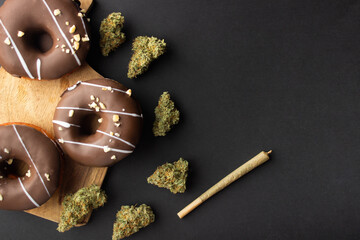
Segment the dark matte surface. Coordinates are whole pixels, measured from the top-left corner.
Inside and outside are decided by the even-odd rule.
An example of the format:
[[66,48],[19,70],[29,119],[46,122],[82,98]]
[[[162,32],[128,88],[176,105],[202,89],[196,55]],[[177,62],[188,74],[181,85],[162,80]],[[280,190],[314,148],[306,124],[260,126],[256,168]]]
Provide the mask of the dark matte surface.
[[[165,0],[98,0],[91,13],[94,44],[98,39],[97,31],[101,19],[113,11],[121,11],[126,17],[126,32],[128,40],[120,49],[106,58],[101,55],[95,43],[89,56],[89,64],[101,74],[119,81],[132,89],[142,104],[145,117],[145,127],[143,137],[138,148],[133,154],[110,169],[103,185],[109,197],[108,203],[101,209],[95,211],[88,225],[65,233],[57,233],[55,224],[22,212],[0,211],[0,239],[110,239],[116,211],[124,204],[146,203],[152,206],[156,214],[156,222],[129,239],[360,239],[360,207],[360,147],[360,81],[359,61],[360,57],[360,1],[346,0],[341,1],[305,0],[300,1],[236,0],[196,0],[169,1]],[[262,150],[274,149],[271,160],[208,201],[182,220],[177,219],[176,213],[218,180]],[[168,52],[152,65],[147,73],[135,80],[126,79],[127,64],[131,55],[131,38],[146,34],[164,38],[169,45]],[[173,196],[169,191],[147,184],[146,179],[160,163],[177,160],[181,156],[189,160],[191,169],[187,192]],[[181,112],[181,122],[168,136],[155,138],[151,132],[154,108],[161,93],[169,90]]]

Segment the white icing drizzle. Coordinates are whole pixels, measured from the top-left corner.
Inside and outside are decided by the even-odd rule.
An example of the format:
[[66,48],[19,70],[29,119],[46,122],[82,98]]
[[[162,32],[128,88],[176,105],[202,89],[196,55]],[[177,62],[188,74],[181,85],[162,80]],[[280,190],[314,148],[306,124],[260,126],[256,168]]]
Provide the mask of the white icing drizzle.
[[75,89],[81,82],[82,81],[78,81],[77,83],[72,86],[67,88],[68,91],[71,91]]
[[38,81],[39,80],[41,80],[41,60],[38,58],[36,62],[37,68]]
[[121,138],[114,136],[113,136],[108,133],[104,132],[100,130],[95,130],[100,133],[101,133],[110,137],[118,140],[125,143],[126,144],[134,148],[135,148],[135,146],[129,142]]
[[72,126],[76,127],[80,127],[79,125],[73,124],[67,122],[56,120],[51,121],[55,124],[59,125],[66,128],[70,128]]
[[9,38],[20,61],[22,66],[29,77],[29,78],[34,79],[34,78],[29,69],[24,59],[16,45],[8,31],[4,25],[1,19],[0,18],[0,23],[4,30],[8,38]]
[[[60,140],[63,141],[65,143],[80,145],[90,147],[103,149],[107,146],[102,146],[93,144],[89,144],[80,142],[77,142],[65,140]],[[108,147],[110,151],[124,153],[129,154],[133,152],[133,151],[118,149]]]
[[[130,116],[143,118],[143,117],[142,113],[141,115],[133,113],[121,112],[117,111],[105,110],[100,110],[100,112],[109,113],[113,113],[121,115],[125,115]],[[94,111],[91,109],[86,108],[70,107],[58,107],[55,109],[68,110],[72,110],[89,111]]]
[[113,88],[110,86],[108,86],[96,84],[85,82],[80,82],[80,84],[90,86],[102,88],[111,88],[111,90],[117,91],[119,92],[126,93],[126,91],[120,89],[114,88]]
[[81,18],[80,16],[80,18],[82,22],[83,27],[85,31],[85,33],[88,37],[89,36],[87,31],[86,28],[85,23],[82,16]]
[[[96,130],[96,132],[98,132],[102,134],[106,135],[110,137],[118,140],[134,148],[136,148],[134,147],[136,146],[131,143],[121,138],[114,136],[110,135],[110,134],[100,130]],[[53,120],[52,122],[59,125],[64,127],[66,128],[70,128],[71,126],[76,127],[80,127],[79,125],[73,124],[66,122],[57,120]]]
[[58,29],[66,42],[74,57],[79,66],[81,66],[81,63],[79,59],[71,45],[68,39],[63,31],[60,26],[56,18],[53,14],[53,13],[47,3],[46,0],[42,0],[50,14]]
[[40,207],[40,206],[32,197],[27,191],[24,186],[20,178],[18,176],[18,180],[19,182],[21,187],[25,194],[28,198],[36,207]]
[[25,150],[35,169],[42,183],[42,184],[44,187],[49,197],[51,196],[41,176],[36,165],[35,164],[22,139],[17,130],[15,125],[12,125],[15,132],[21,144]]

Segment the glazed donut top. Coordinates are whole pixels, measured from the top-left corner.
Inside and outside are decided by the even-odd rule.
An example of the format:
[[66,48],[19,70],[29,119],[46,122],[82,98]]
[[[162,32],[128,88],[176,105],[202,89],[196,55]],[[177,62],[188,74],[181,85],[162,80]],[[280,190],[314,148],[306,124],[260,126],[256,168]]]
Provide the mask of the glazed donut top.
[[131,91],[118,82],[108,79],[95,79],[78,83],[63,93],[56,109],[53,121],[54,130],[56,139],[64,152],[71,158],[81,164],[90,166],[103,167],[112,165],[132,153],[140,138],[142,128],[143,118],[142,112],[139,104],[131,95]]
[[[55,143],[41,132],[29,126],[25,125],[12,124],[10,125],[0,125],[0,209],[15,210],[23,210],[38,207],[48,200],[57,188],[59,181],[60,157],[60,153]],[[10,168],[15,167],[16,163],[23,162],[27,164],[29,168],[24,176],[12,176],[8,172]]]
[[78,6],[71,0],[6,0],[0,9],[0,65],[4,67],[6,71],[15,76],[36,79],[56,79],[82,65],[85,59],[90,46],[86,20],[83,19],[83,13],[79,12]]

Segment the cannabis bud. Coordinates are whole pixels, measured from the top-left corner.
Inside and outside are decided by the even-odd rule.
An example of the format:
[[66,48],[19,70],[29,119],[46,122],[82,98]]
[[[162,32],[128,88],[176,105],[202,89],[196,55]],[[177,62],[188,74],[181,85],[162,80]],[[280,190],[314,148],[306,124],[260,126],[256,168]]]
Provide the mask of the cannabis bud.
[[135,78],[146,71],[151,62],[157,58],[165,52],[166,44],[164,41],[159,39],[155,37],[139,36],[134,41],[132,46],[133,54],[129,63],[128,72],[128,78]]
[[97,208],[103,206],[106,201],[106,196],[105,191],[101,190],[99,186],[93,184],[88,187],[81,188],[74,194],[70,194],[66,195],[62,203],[63,209],[61,213],[60,220],[57,230],[60,232],[64,232],[70,229],[80,222],[84,220],[84,219],[92,210]]
[[188,173],[188,162],[181,157],[178,161],[171,163],[166,163],[158,167],[154,173],[149,177],[147,178],[147,182],[162,188],[166,188],[170,190],[173,194],[180,193],[184,193],[186,189],[186,181]]
[[115,50],[117,48],[124,42],[126,38],[124,33],[121,32],[122,29],[124,24],[124,17],[119,13],[115,12],[110,14],[109,13],[108,17],[102,20],[100,28],[100,45],[101,51],[103,56],[108,56],[110,52]]
[[155,109],[155,121],[153,125],[153,134],[156,136],[165,136],[167,132],[171,130],[171,127],[179,122],[179,120],[180,112],[175,108],[174,103],[170,98],[170,94],[168,92],[164,92],[160,97],[158,102],[158,106]]
[[137,232],[142,228],[146,227],[151,223],[155,221],[155,216],[150,206],[143,204],[138,207],[134,206],[135,205],[129,206],[122,206],[120,211],[116,215],[116,220],[113,227],[113,233],[112,240],[118,240],[129,236]]

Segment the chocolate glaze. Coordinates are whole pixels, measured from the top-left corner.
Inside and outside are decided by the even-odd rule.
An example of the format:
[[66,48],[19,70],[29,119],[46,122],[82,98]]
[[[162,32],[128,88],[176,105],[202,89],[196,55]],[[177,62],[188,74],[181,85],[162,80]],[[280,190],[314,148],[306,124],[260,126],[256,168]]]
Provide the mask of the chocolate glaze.
[[[90,46],[90,42],[80,40],[80,46],[78,50],[73,49],[76,54],[66,53],[66,49],[70,49],[73,44],[71,41],[74,35],[79,34],[82,39],[87,33],[87,21],[78,16],[79,9],[75,3],[71,0],[6,0],[0,9],[0,50],[0,65],[4,67],[6,71],[15,76],[38,79],[56,79],[80,66],[84,62]],[[7,45],[4,41],[10,35],[12,39],[11,45]],[[70,27],[76,25],[76,30],[73,34],[69,32]],[[53,15],[56,9],[60,10],[61,14],[57,16]],[[18,31],[25,32],[24,36],[18,38]],[[55,18],[59,26],[59,28],[53,18]],[[68,20],[69,25],[65,25]],[[65,44],[65,48],[60,47]]]
[[[0,201],[0,209],[15,210],[22,210],[34,208],[46,202],[55,191],[59,183],[60,153],[54,142],[41,132],[33,128],[26,125],[15,125],[13,124],[0,126],[0,163],[10,159],[14,159],[22,161],[29,165],[30,177],[26,176],[9,178],[5,176],[1,176],[0,183],[0,193],[2,197],[2,201]],[[21,184],[23,185],[24,189],[22,188]],[[7,163],[2,164],[6,165]]]
[[[118,82],[108,79],[96,79],[78,83],[64,92],[58,105],[55,112],[53,123],[56,140],[64,152],[75,161],[83,165],[101,167],[109,166],[114,164],[132,153],[140,138],[143,121],[142,111],[137,101],[126,93],[128,89]],[[88,105],[94,102],[99,106],[101,101],[107,109],[100,108],[98,112]],[[114,115],[118,115],[120,119],[115,123],[113,119]],[[69,111],[73,111],[73,115],[69,116]],[[102,118],[102,123],[98,122],[98,118]]]

